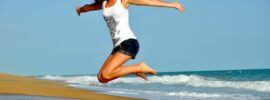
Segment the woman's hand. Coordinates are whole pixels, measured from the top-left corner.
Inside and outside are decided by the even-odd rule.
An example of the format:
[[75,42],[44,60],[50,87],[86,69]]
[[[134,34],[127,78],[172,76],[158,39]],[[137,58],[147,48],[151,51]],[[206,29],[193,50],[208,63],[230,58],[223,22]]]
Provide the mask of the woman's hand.
[[80,7],[78,7],[77,6],[76,11],[78,15],[79,17],[81,12],[80,10]]
[[177,0],[175,3],[174,1],[175,8],[182,13],[186,10],[185,9]]

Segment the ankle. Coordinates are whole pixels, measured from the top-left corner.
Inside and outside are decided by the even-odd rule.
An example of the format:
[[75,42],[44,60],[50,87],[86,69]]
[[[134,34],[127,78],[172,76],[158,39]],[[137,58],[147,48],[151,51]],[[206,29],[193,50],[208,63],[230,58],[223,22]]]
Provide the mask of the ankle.
[[140,72],[144,72],[142,67],[140,63],[137,63],[137,65],[136,63],[134,67],[136,68],[137,72],[142,73]]

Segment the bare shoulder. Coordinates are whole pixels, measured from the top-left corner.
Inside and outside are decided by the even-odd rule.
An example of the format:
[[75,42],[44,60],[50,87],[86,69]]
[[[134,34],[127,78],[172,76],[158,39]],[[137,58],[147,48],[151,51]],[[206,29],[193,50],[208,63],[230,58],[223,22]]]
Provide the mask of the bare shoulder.
[[131,2],[135,1],[133,0],[124,0],[128,3],[131,4]]
[[136,5],[145,0],[124,0],[126,1],[128,5]]
[[129,4],[129,1],[131,0],[121,0],[122,4],[125,8],[128,8]]

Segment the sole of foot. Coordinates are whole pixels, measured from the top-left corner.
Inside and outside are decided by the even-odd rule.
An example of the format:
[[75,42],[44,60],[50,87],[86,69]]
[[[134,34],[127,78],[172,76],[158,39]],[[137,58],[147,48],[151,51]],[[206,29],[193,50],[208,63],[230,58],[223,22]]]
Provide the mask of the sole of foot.
[[149,74],[156,75],[157,73],[154,69],[150,68],[146,63],[142,62],[137,64],[139,65],[138,66],[141,68],[143,74],[144,73]]

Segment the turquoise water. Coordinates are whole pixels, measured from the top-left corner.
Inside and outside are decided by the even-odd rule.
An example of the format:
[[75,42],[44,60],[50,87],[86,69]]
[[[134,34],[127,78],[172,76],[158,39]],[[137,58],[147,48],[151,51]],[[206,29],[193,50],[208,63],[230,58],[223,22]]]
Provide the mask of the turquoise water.
[[134,76],[129,76],[122,78],[117,79],[106,84],[102,84],[98,82],[95,75],[56,76],[50,75],[42,76],[41,78],[68,82],[72,86],[87,89],[94,90],[100,93],[117,95],[135,97],[154,100],[218,100],[223,100],[227,99],[236,100],[270,100],[270,69],[253,69],[251,70],[234,70],[212,71],[203,71],[181,72],[161,72],[156,76],[149,76],[149,81],[145,81],[141,79]]
[[270,81],[270,69],[251,69],[247,70],[229,70],[211,71],[200,71],[182,72],[163,72],[159,73],[160,76],[167,75],[177,75],[181,74],[190,75],[197,75],[202,76],[215,78],[230,81]]

